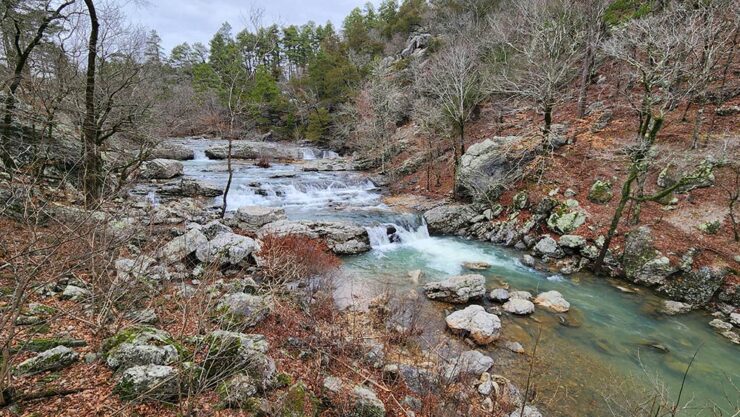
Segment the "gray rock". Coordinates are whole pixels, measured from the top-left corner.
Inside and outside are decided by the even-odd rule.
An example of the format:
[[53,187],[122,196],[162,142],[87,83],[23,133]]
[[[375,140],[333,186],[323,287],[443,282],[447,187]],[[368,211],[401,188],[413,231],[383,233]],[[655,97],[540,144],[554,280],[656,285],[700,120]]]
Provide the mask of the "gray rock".
[[424,212],[423,216],[428,228],[429,232],[433,234],[458,234],[469,222],[477,214],[469,205],[453,204],[439,206]]
[[586,219],[586,214],[576,207],[561,207],[561,208],[554,210],[550,215],[547,221],[547,224],[550,229],[562,235],[571,233],[585,223]]
[[161,247],[157,253],[157,257],[171,263],[178,262],[196,251],[198,248],[208,244],[208,240],[204,234],[199,230],[195,229],[191,229],[186,233],[173,239],[162,247]]
[[529,203],[528,194],[525,189],[515,194],[512,199],[512,204],[515,209],[522,210],[527,207]]
[[217,330],[206,336],[205,343],[208,348],[208,354],[203,364],[206,376],[210,379],[220,380],[230,375],[244,372],[254,379],[256,385],[262,390],[271,384],[276,372],[275,362],[266,353],[269,346],[264,336],[253,334],[246,334],[221,330]]
[[452,303],[457,303],[461,304],[466,303],[470,300],[478,298],[482,296],[486,293],[485,282],[485,277],[478,274],[469,274],[450,277],[443,281],[432,282],[428,283],[424,286],[424,291],[427,297],[434,300]]
[[535,253],[541,256],[546,256],[552,258],[560,258],[564,256],[564,252],[559,246],[557,242],[552,238],[548,236],[543,236],[537,243],[534,248]]
[[293,234],[304,236],[315,239],[322,239],[336,255],[348,255],[366,252],[371,249],[369,236],[365,228],[356,224],[347,222],[295,221],[283,220],[267,224],[259,230],[258,236],[263,237],[267,235],[273,235],[282,236]]
[[535,407],[529,405],[525,405],[523,414],[521,408],[519,407],[514,411],[507,416],[509,417],[543,417],[542,413]]
[[494,314],[487,313],[481,305],[471,305],[462,310],[457,311],[452,313],[446,317],[446,321],[447,327],[456,332],[462,332],[465,334],[469,334],[472,340],[481,345],[485,345],[491,343],[499,337],[501,329],[501,323],[499,318]]
[[515,180],[516,176],[511,174],[530,161],[535,152],[526,146],[522,146],[528,139],[518,136],[510,136],[506,137],[495,137],[469,146],[465,153],[460,159],[460,163],[457,172],[458,195],[463,198],[471,198],[482,201],[494,201],[500,196],[504,189],[511,185]]
[[335,394],[341,392],[344,384],[341,378],[330,376],[323,379],[323,388]]
[[668,276],[674,273],[675,269],[670,265],[670,261],[654,248],[651,229],[647,227],[643,226],[627,234],[622,261],[624,266],[626,276],[628,280],[645,285],[659,285],[665,283]]
[[730,322],[735,326],[740,327],[740,313],[736,313],[732,312],[734,313],[730,313]]
[[117,278],[125,282],[133,280],[142,280],[147,278],[147,271],[152,264],[154,264],[155,260],[147,256],[140,256],[134,259],[121,258],[115,261],[114,265],[116,272]]
[[611,182],[607,181],[600,180],[596,180],[591,187],[588,195],[588,199],[592,202],[599,204],[603,204],[608,203],[612,199],[613,195],[612,190],[612,186]]
[[77,361],[78,355],[75,351],[65,346],[57,346],[53,348],[42,352],[37,355],[22,362],[15,368],[16,375],[31,375],[47,371],[59,370],[68,366]]
[[126,316],[135,323],[140,324],[152,324],[158,322],[158,317],[155,310],[148,308],[146,309],[134,311]]
[[201,228],[201,232],[206,236],[206,238],[210,240],[214,238],[218,235],[224,233],[233,233],[233,230],[229,227],[223,224],[216,220],[212,220],[206,224]]
[[444,376],[449,381],[455,380],[458,376],[465,375],[473,375],[477,376],[489,370],[493,365],[494,361],[491,357],[487,356],[476,350],[471,350],[462,353],[459,357],[453,360],[446,365],[444,369]]
[[554,290],[541,293],[534,299],[534,303],[558,313],[562,313],[567,312],[570,308],[570,303],[563,298],[562,294]]
[[558,244],[562,247],[572,249],[578,249],[584,247],[586,244],[586,239],[578,235],[564,235],[559,238]]
[[161,188],[160,194],[168,196],[198,198],[196,197],[213,198],[223,194],[223,188],[204,180],[189,178],[183,178],[181,181],[164,184]]
[[386,414],[386,410],[383,402],[379,399],[374,391],[369,388],[360,385],[356,385],[352,391],[352,396],[354,400],[354,407],[351,415],[354,417],[384,417]]
[[225,232],[219,234],[210,241],[199,246],[196,250],[196,257],[200,262],[209,263],[219,262],[222,265],[240,265],[244,261],[254,252],[258,251],[260,246],[258,242],[251,238],[233,233]]
[[252,377],[246,374],[236,374],[227,379],[218,386],[217,389],[221,402],[228,407],[236,407],[238,408],[248,404],[249,399],[257,393],[258,389]]
[[526,352],[521,344],[522,343],[516,342],[507,341],[505,342],[504,343],[504,347],[511,351],[515,353],[519,353],[521,354]]
[[489,298],[494,301],[499,302],[506,302],[510,297],[509,291],[507,289],[501,288],[496,288],[491,291],[489,295]]
[[686,303],[670,300],[663,300],[661,312],[662,312],[668,315],[674,315],[687,313],[691,311],[693,307],[692,305]]
[[178,143],[171,142],[160,144],[150,151],[150,159],[184,160],[190,160],[194,159],[194,151],[186,146]]
[[[231,157],[234,159],[257,159],[266,156],[273,160],[302,160],[302,154],[300,149],[264,142],[241,141],[232,143]],[[218,145],[206,149],[205,154],[209,159],[222,160],[227,159],[228,155],[228,145]]]
[[532,294],[526,291],[511,291],[510,290],[509,295],[511,299],[518,299],[531,300],[532,296]]
[[84,301],[88,299],[92,294],[89,290],[73,285],[67,285],[62,293],[61,298],[65,300],[78,301]]
[[153,364],[158,365],[169,365],[179,361],[180,357],[177,344],[167,332],[148,326],[132,326],[121,331],[104,343],[104,351],[106,364],[113,369],[125,369],[136,366]]
[[266,224],[287,219],[284,209],[275,207],[253,206],[242,206],[238,208],[234,218],[239,228],[250,231],[256,231]]
[[723,331],[732,330],[733,326],[731,323],[726,322],[719,319],[714,319],[709,322],[710,326],[720,331]]
[[233,326],[246,328],[255,326],[266,318],[272,310],[273,306],[272,298],[265,296],[260,296],[243,293],[226,294],[216,307],[219,320],[223,320]]
[[714,269],[706,266],[672,277],[656,290],[671,299],[678,300],[697,306],[702,306],[708,303],[719,290],[722,286],[728,273],[728,269]]
[[183,175],[183,164],[180,162],[175,160],[161,159],[155,159],[153,160],[144,162],[141,167],[141,177],[149,179],[168,179]]
[[532,314],[535,309],[534,304],[530,301],[522,299],[511,299],[504,304],[503,307],[504,310],[510,313],[518,315],[525,315]]
[[536,262],[535,258],[528,254],[524,254],[522,257],[522,264],[529,267],[534,267],[536,263]]
[[176,398],[180,392],[180,383],[177,372],[172,366],[152,365],[144,365],[130,368],[124,371],[120,379],[114,388],[114,392],[118,394],[123,400],[137,401],[154,400],[159,400],[164,401]]

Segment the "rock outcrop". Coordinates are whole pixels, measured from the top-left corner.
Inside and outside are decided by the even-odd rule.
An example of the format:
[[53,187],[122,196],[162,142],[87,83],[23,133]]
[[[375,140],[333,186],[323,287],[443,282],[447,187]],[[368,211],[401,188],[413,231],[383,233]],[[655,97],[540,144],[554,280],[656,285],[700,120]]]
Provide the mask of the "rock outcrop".
[[626,278],[633,282],[649,286],[661,285],[665,283],[667,278],[675,272],[675,268],[671,266],[669,259],[656,250],[653,244],[652,232],[650,228],[643,226],[630,232],[626,238],[624,252],[622,260],[625,272]]
[[183,175],[184,169],[183,165],[180,161],[165,159],[154,159],[149,161],[144,162],[141,167],[141,177],[149,179],[169,179]]
[[369,236],[365,228],[355,224],[347,222],[295,221],[283,220],[267,224],[258,230],[258,235],[262,237],[270,234],[279,236],[283,236],[292,234],[304,236],[315,239],[322,239],[334,253],[340,255],[348,255],[366,252],[371,249]]
[[457,234],[475,216],[475,212],[468,205],[454,204],[441,205],[425,212],[423,216],[428,228],[429,232],[433,234]]

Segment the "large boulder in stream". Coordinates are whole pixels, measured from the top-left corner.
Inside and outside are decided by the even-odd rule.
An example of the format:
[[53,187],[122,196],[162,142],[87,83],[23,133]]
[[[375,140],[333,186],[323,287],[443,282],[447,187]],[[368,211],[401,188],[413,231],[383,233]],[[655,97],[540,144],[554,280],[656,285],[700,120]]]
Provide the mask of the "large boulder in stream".
[[185,145],[177,143],[171,142],[161,144],[152,149],[149,156],[149,159],[160,159],[177,160],[181,161],[194,159],[194,151]]
[[[255,142],[241,142],[235,141],[232,145],[231,157],[235,159],[258,159],[264,157],[273,160],[302,160],[302,152],[297,148],[282,146],[273,143]],[[222,160],[227,159],[228,155],[228,145],[219,145],[206,149],[205,154],[209,159]]]
[[467,334],[478,344],[485,345],[495,341],[499,336],[501,329],[501,323],[499,318],[494,314],[488,313],[481,305],[470,305],[464,309],[452,313],[446,317],[446,324],[452,331]]
[[478,274],[470,274],[451,277],[443,281],[432,282],[425,284],[424,289],[425,294],[429,299],[451,303],[460,304],[466,304],[469,300],[482,297],[486,293],[485,282],[485,277]]
[[183,175],[184,169],[183,164],[179,161],[167,159],[154,159],[149,161],[144,162],[141,167],[141,177],[149,179],[169,179]]
[[314,239],[322,239],[334,253],[340,255],[346,255],[357,254],[369,251],[371,249],[369,237],[367,230],[363,227],[352,223],[337,221],[333,222],[313,221],[296,221],[283,220],[267,224],[258,231],[258,236],[263,237],[267,235],[275,235],[279,236],[294,235],[305,236]]
[[528,139],[520,136],[508,136],[506,137],[496,137],[471,145],[461,158],[457,174],[458,196],[465,198],[490,201],[498,198],[506,187],[518,178],[516,174],[526,162],[530,160],[534,154],[533,149],[527,145]]
[[708,303],[714,295],[722,286],[729,271],[724,268],[713,268],[705,266],[680,275],[667,280],[664,285],[657,289],[658,292],[672,299],[686,302],[695,306],[702,306]]
[[444,204],[427,211],[423,215],[425,221],[426,221],[429,232],[433,234],[458,234],[462,228],[466,227],[471,219],[477,214],[472,208],[467,205],[457,204]]

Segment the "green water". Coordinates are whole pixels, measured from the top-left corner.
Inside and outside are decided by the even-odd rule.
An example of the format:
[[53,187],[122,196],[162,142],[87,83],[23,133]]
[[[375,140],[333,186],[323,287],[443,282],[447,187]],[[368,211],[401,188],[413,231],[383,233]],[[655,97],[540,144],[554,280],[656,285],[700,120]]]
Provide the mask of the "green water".
[[[652,398],[658,386],[664,387],[667,398],[676,399],[686,367],[698,348],[698,353],[686,381],[680,404],[688,408],[677,415],[730,416],[740,410],[740,357],[738,347],[716,333],[707,324],[711,317],[699,312],[673,317],[655,312],[660,300],[642,288],[637,295],[621,292],[615,285],[627,286],[622,282],[612,282],[586,274],[548,279],[548,274],[522,266],[517,259],[521,254],[488,244],[457,239],[420,236],[400,244],[386,245],[367,254],[345,258],[346,275],[358,280],[379,283],[379,287],[401,290],[417,289],[426,281],[437,280],[462,272],[461,263],[465,261],[485,261],[493,266],[484,272],[490,289],[508,283],[513,289],[530,291],[534,295],[541,291],[558,290],[571,304],[571,310],[559,316],[540,308],[531,316],[523,318],[503,316],[503,339],[520,341],[529,353],[541,328],[541,333],[535,370],[537,398],[551,415],[570,416],[598,416],[631,415],[614,407]],[[493,368],[523,385],[528,364],[526,355],[517,355],[499,348],[491,348],[490,352],[498,364]],[[427,301],[429,318],[439,321],[429,325],[435,329],[443,328],[446,305]],[[410,282],[406,272],[420,268],[425,274],[419,286]],[[614,398],[610,410],[606,397]],[[657,349],[649,345],[659,345],[669,351]]]

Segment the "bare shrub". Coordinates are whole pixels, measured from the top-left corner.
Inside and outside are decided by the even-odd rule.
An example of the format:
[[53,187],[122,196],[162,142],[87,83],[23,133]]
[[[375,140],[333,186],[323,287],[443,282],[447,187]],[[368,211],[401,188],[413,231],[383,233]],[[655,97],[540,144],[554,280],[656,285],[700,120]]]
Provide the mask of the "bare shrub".
[[262,245],[260,250],[257,254],[263,275],[267,280],[278,283],[282,283],[301,280],[314,276],[321,275],[339,267],[340,263],[339,258],[332,254],[327,245],[322,241],[299,235],[290,234],[285,236],[269,235],[262,238]]

